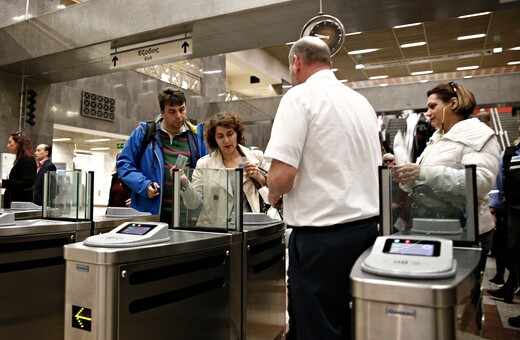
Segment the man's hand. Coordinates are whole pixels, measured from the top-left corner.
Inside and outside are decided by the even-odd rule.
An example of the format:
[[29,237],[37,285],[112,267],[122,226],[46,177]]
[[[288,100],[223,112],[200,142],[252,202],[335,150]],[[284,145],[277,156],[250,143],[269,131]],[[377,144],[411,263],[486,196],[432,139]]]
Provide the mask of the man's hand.
[[159,195],[160,193],[159,189],[160,187],[158,183],[154,182],[148,187],[148,190],[147,195],[150,199]]

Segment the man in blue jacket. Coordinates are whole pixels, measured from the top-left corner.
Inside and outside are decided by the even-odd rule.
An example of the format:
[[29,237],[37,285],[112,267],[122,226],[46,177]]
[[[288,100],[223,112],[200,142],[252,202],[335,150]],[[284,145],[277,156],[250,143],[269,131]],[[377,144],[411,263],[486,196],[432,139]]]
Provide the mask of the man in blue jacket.
[[162,90],[158,96],[160,108],[160,115],[155,119],[156,129],[154,137],[141,156],[141,148],[146,134],[147,126],[146,122],[141,122],[131,135],[116,162],[119,177],[132,189],[131,202],[131,207],[137,210],[151,213],[155,215],[160,215],[160,220],[171,225],[172,215],[173,182],[169,171],[175,164],[179,155],[188,157],[186,168],[194,168],[200,156],[196,132],[196,127],[187,120],[186,99],[183,93],[170,87]]

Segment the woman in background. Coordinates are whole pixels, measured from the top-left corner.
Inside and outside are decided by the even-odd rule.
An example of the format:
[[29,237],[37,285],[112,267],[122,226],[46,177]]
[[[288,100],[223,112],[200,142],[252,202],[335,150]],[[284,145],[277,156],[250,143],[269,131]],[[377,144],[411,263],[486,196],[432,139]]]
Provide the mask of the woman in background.
[[5,188],[4,201],[4,208],[11,208],[11,202],[17,201],[32,202],[33,198],[33,191],[35,182],[37,165],[32,151],[30,138],[24,133],[20,132],[10,133],[7,148],[9,152],[15,155],[15,159],[11,170],[7,179],[0,180],[0,188]]

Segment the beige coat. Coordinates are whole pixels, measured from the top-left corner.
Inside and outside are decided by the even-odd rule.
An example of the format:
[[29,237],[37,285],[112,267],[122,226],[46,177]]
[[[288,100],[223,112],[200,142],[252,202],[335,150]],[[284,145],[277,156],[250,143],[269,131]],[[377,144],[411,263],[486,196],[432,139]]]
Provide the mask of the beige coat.
[[[187,208],[192,209],[196,209],[202,202],[202,207],[197,224],[199,226],[223,227],[227,228],[229,223],[233,223],[234,220],[231,215],[234,210],[234,198],[233,189],[234,169],[225,169],[222,157],[219,150],[215,150],[210,154],[203,157],[197,162],[196,168],[193,172],[192,180],[185,192],[181,193],[182,198]],[[247,200],[253,212],[260,212],[260,203],[259,194],[252,180],[243,175],[243,189]],[[260,167],[267,170],[267,165],[262,151],[257,149],[253,150],[239,145],[242,152],[247,158],[249,162],[256,164]]]

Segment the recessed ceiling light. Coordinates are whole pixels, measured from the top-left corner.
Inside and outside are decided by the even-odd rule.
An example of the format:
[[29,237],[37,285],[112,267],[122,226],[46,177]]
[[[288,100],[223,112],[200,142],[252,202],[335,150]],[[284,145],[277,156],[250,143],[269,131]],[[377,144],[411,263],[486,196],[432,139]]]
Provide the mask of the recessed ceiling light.
[[503,48],[501,47],[496,47],[492,49],[493,53],[501,53],[503,50]]
[[433,73],[433,70],[425,70],[427,71],[422,71],[412,72],[411,75],[420,75],[429,74]]
[[215,74],[220,73],[223,71],[221,70],[210,70],[208,71],[204,71],[203,74]]
[[385,87],[389,85],[386,83],[382,83],[384,84],[379,84],[380,87]]
[[89,150],[96,151],[103,151],[111,149],[107,147],[98,147],[96,148],[92,148]]
[[70,138],[55,138],[51,140],[54,142],[70,141],[72,139]]
[[473,39],[482,38],[486,36],[486,34],[482,33],[480,34],[468,35],[464,36],[460,36],[456,39],[459,40],[466,40]]
[[475,65],[471,66],[459,67],[458,66],[457,71],[471,70],[479,68],[479,66]]
[[512,50],[519,51],[520,50],[520,46],[517,46],[509,49]]
[[408,48],[413,47],[422,46],[426,45],[426,42],[422,41],[420,42],[408,43],[400,45],[401,48]]
[[355,69],[364,69],[365,67],[365,65],[363,64],[357,64],[356,66],[355,64]]
[[427,79],[424,79],[420,80],[421,83],[425,83],[429,81]]
[[401,25],[394,26],[393,28],[396,29],[410,27],[421,25],[421,23],[419,22],[415,23],[413,23]]
[[349,55],[358,54],[362,54],[369,53],[379,50],[377,49],[371,48],[373,49],[368,49],[356,50],[348,52]]
[[350,33],[345,33],[344,36],[348,36],[361,34],[363,32],[354,32]]
[[510,61],[512,62],[508,62],[507,65],[516,65],[520,64],[520,61]]
[[373,76],[369,78],[371,80],[384,79],[388,78],[388,75],[381,75],[379,76]]
[[332,68],[331,71],[333,72],[335,72],[339,69],[335,68]]
[[457,18],[461,19],[473,17],[477,16],[481,16],[490,14],[490,12],[479,12],[481,13],[477,13],[466,15],[460,16]]
[[93,139],[85,140],[85,142],[106,142],[112,140],[108,138],[102,138],[100,139]]
[[473,77],[474,76],[464,76],[465,79],[469,79]]
[[338,80],[342,83],[344,83],[348,82],[348,79],[344,79],[342,80]]

